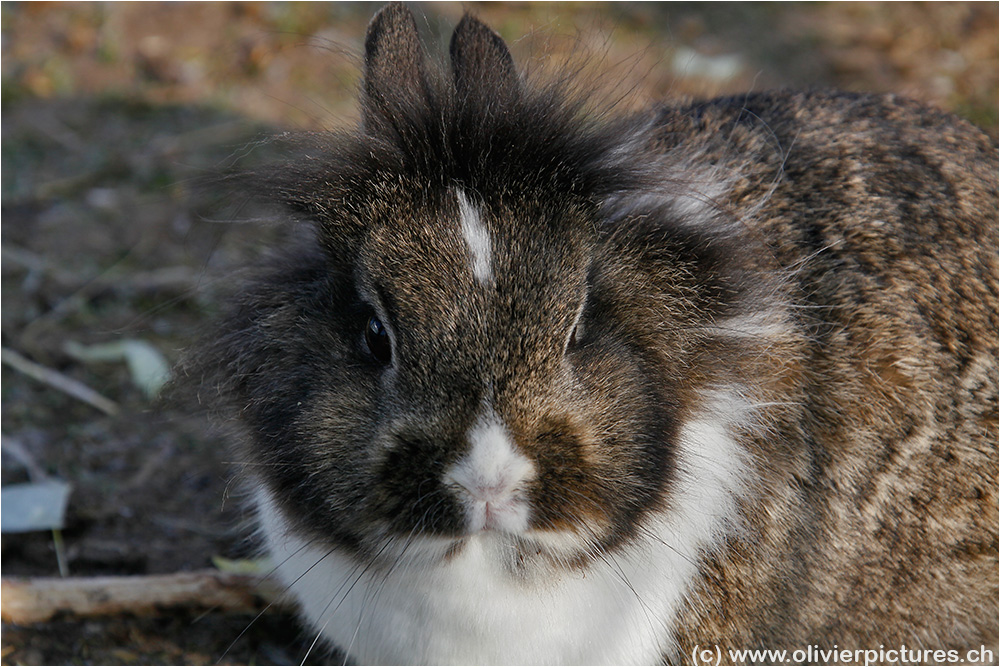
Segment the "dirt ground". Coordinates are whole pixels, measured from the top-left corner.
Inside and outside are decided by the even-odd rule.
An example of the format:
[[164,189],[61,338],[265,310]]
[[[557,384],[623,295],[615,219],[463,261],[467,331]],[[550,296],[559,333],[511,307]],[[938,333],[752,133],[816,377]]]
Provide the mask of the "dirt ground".
[[[237,166],[266,162],[275,150],[261,139],[284,130],[324,129],[352,121],[360,39],[376,5],[365,3],[3,3],[2,16],[2,347],[81,382],[118,404],[120,412],[112,417],[4,364],[2,375],[3,485],[55,477],[73,484],[61,550],[71,576],[168,573],[212,567],[214,557],[237,559],[254,555],[226,448],[181,383],[154,401],[141,391],[125,362],[81,360],[72,347],[126,340],[148,342],[173,365],[193,343],[238,281],[233,275],[289,231],[236,205],[231,197],[197,186],[201,179]],[[776,87],[829,86],[904,94],[959,113],[997,137],[998,8],[996,3],[645,4],[641,3],[426,3],[416,7],[430,43],[440,49],[465,6],[481,15],[509,41],[520,61],[536,67],[539,53],[555,59],[586,51],[591,65],[624,90],[630,106],[665,97],[700,96]],[[153,618],[69,618],[28,626],[3,625],[2,664],[294,664],[302,661],[311,641],[287,614],[269,612],[261,617],[173,611]],[[54,533],[44,531],[2,535],[2,576],[59,576]],[[332,656],[315,650],[307,661],[324,662]]]

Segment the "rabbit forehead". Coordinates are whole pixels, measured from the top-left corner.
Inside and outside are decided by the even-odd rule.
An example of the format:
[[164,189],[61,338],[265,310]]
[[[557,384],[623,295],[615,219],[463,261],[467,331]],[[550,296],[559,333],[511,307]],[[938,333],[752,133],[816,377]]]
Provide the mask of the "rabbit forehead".
[[411,204],[402,208],[404,213],[371,225],[361,259],[360,274],[362,288],[377,294],[392,324],[452,331],[461,328],[468,332],[470,320],[482,323],[503,319],[507,323],[523,317],[534,317],[538,310],[577,310],[592,248],[579,212],[571,208],[536,202],[485,202],[460,187],[450,188],[438,204]]

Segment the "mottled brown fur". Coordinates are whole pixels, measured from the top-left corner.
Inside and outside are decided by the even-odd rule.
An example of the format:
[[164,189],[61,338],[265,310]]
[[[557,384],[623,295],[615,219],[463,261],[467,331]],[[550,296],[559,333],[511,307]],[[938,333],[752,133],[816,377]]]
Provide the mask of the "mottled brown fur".
[[[500,37],[469,16],[455,30],[449,68],[425,63],[411,13],[392,4],[373,20],[367,39],[361,126],[319,138],[308,157],[255,177],[253,186],[315,223],[316,243],[268,268],[236,304],[200,366],[242,424],[241,459],[255,465],[256,482],[275,506],[272,545],[290,535],[321,547],[310,569],[331,554],[385,578],[440,573],[441,562],[409,572],[385,548],[428,538],[449,543],[441,561],[454,564],[486,528],[469,529],[461,493],[446,472],[470,453],[477,419],[493,418],[500,450],[509,444],[532,468],[505,500],[526,510],[528,529],[486,536],[504,546],[497,588],[520,587],[505,610],[541,618],[545,610],[531,607],[531,587],[557,590],[576,575],[656,550],[680,554],[671,569],[698,562],[691,582],[664,570],[650,588],[680,600],[662,608],[663,638],[643,645],[669,662],[688,662],[696,645],[743,649],[997,648],[998,228],[997,151],[984,134],[958,118],[891,96],[780,92],[664,106],[639,114],[587,116],[588,104],[564,84],[538,84],[519,76]],[[444,598],[439,624],[460,644],[470,633],[509,629],[482,625],[494,609],[449,618],[450,604],[491,604],[474,592]],[[470,242],[459,224],[463,197],[474,200],[476,221],[492,241],[489,276],[470,271]],[[712,487],[717,514],[707,529],[690,494],[699,483]],[[333,582],[329,591],[298,593],[319,608],[337,608],[350,594]],[[376,660],[397,628],[375,626],[367,636]],[[618,571],[623,589],[604,600],[647,596]],[[381,353],[366,337],[384,324]],[[433,653],[430,662],[468,654]],[[564,541],[550,551],[544,533]]]
[[[778,172],[781,180],[747,225],[768,249],[775,267],[790,267],[788,299],[798,325],[789,357],[799,359],[775,394],[793,402],[772,425],[780,436],[756,442],[764,490],[744,508],[753,528],[703,563],[704,579],[688,605],[676,660],[686,659],[694,645],[716,643],[725,647],[878,649],[879,645],[967,649],[997,646],[997,152],[983,133],[952,117],[894,97],[861,97],[819,93],[764,95],[689,110],[664,110],[664,129],[707,160],[728,163],[742,176],[731,205],[745,207]],[[687,143],[694,134],[705,137],[700,146]]]

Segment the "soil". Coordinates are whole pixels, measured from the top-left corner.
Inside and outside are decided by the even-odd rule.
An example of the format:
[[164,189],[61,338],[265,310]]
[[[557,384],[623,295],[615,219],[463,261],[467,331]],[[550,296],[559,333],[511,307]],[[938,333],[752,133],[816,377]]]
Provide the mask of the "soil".
[[[4,3],[2,7],[2,346],[81,382],[118,403],[121,412],[113,417],[5,366],[2,370],[3,485],[55,477],[73,484],[61,552],[71,576],[167,573],[212,567],[214,558],[253,558],[232,463],[190,388],[179,382],[154,401],[141,392],[125,362],[81,362],[66,346],[128,340],[149,342],[173,365],[215,317],[239,270],[290,233],[239,198],[200,185],[205,177],[273,159],[277,147],[264,139],[282,131],[324,129],[352,121],[359,48],[375,4],[247,3]],[[711,95],[782,86],[825,86],[901,93],[964,115],[997,139],[998,9],[996,3],[672,3],[664,4],[428,3],[419,8],[426,37],[439,51],[465,6],[482,16],[511,43],[519,60],[535,67],[540,52],[555,60],[587,54],[586,65],[626,92],[625,104],[638,105],[657,98]],[[259,617],[168,610],[155,618],[62,618],[29,626],[3,625],[1,661],[6,664],[287,664],[335,660],[285,613],[269,612]],[[60,576],[54,534],[46,531],[2,535],[3,576]]]

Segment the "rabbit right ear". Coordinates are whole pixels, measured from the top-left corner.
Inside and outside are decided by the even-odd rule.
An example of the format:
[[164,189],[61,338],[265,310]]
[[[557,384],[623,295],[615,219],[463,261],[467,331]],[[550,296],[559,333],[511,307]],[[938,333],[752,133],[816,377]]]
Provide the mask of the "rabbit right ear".
[[490,95],[509,96],[516,93],[519,88],[517,71],[512,57],[503,39],[493,30],[470,14],[466,14],[456,28],[451,39],[450,51],[456,87],[460,95],[465,95],[479,87],[484,87],[490,90]]
[[391,120],[399,110],[412,106],[414,102],[425,98],[425,67],[423,50],[418,36],[417,25],[413,15],[405,5],[399,2],[392,2],[377,13],[368,26],[365,42],[365,70],[363,86],[365,101],[362,110],[364,126],[370,128],[379,124],[379,120]]

